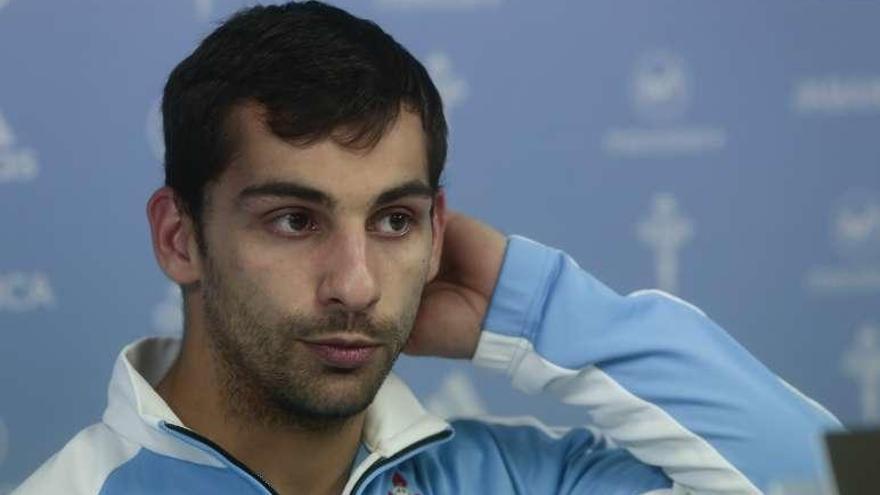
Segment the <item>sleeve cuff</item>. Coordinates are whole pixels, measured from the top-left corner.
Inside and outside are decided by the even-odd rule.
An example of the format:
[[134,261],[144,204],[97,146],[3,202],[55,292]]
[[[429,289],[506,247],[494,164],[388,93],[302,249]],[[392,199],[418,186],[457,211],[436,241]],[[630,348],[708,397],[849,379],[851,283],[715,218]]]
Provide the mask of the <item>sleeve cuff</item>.
[[516,340],[522,342],[522,339],[516,339],[500,336],[485,330],[480,337],[476,351],[472,359],[473,364],[485,368],[491,369],[512,375],[516,368],[516,364],[521,360],[521,356],[524,350],[526,350],[515,344]]

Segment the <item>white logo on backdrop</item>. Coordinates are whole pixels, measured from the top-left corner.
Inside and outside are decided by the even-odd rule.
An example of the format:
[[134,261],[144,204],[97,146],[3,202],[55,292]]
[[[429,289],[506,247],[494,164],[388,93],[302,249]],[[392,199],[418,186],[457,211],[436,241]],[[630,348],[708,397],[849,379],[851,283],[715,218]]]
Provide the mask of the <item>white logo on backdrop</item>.
[[443,418],[480,416],[487,414],[487,408],[472,382],[465,373],[459,370],[452,370],[440,385],[439,389],[425,399],[425,407],[434,414]]
[[653,51],[645,54],[636,60],[629,85],[630,99],[635,115],[642,125],[633,127],[611,128],[603,135],[603,146],[607,154],[628,157],[661,157],[702,153],[721,149],[726,145],[727,137],[725,129],[715,126],[693,125],[681,125],[682,121],[691,103],[693,92],[693,79],[683,59],[677,54],[666,51]]
[[501,5],[502,0],[374,0],[376,5],[382,7],[401,9],[439,9],[462,10],[467,10],[485,7],[495,7]]
[[648,55],[637,61],[631,83],[631,94],[635,110],[645,122],[656,124],[667,123],[683,116],[688,106],[690,98],[691,84],[684,62],[679,56],[668,52],[655,52]]
[[39,171],[36,153],[31,149],[16,147],[16,138],[10,125],[0,112],[0,183],[21,182],[28,182],[37,178]]
[[0,274],[0,312],[26,312],[55,307],[55,297],[47,275],[39,272],[30,273],[18,272]]
[[162,163],[164,160],[164,154],[165,150],[164,146],[163,127],[161,108],[161,98],[157,98],[150,106],[148,110],[145,129],[147,142],[154,157]]
[[8,430],[2,418],[0,418],[0,466],[4,463],[8,455],[9,449],[9,435]]
[[880,76],[863,77],[853,76],[846,77],[834,75],[821,77],[807,77],[795,82],[793,91],[792,104],[797,112],[808,114],[844,114],[860,112],[875,112],[880,111]]
[[469,87],[467,81],[454,71],[451,58],[445,53],[439,52],[435,52],[428,55],[425,60],[425,65],[442,98],[444,106],[444,110],[448,119],[451,111],[465,101],[469,93]]
[[670,193],[661,193],[654,196],[649,216],[638,224],[636,229],[637,237],[654,251],[656,286],[660,289],[673,294],[678,291],[679,265],[679,252],[683,245],[694,236],[694,227],[692,222],[681,214],[676,198]]
[[859,388],[859,395],[862,415],[862,419],[867,422],[875,422],[880,421],[880,330],[871,325],[864,325],[857,332],[850,347],[843,357],[843,371],[855,381]]
[[157,304],[152,311],[153,326],[155,333],[162,335],[175,336],[179,336],[183,330],[183,302],[181,290],[178,285],[169,283],[164,300]]
[[807,272],[806,283],[807,288],[815,292],[869,291],[880,290],[880,193],[861,189],[854,189],[845,193],[832,209],[831,236],[831,244],[839,259],[834,265],[818,266],[812,268]]

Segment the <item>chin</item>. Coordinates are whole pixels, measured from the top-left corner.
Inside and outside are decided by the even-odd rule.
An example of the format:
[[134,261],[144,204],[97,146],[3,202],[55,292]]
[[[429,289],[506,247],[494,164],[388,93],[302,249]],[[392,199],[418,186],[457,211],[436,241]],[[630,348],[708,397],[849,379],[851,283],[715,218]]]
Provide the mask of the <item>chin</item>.
[[276,405],[290,416],[301,419],[309,419],[313,421],[328,421],[343,420],[354,416],[362,412],[371,404],[387,375],[387,371],[372,369],[346,370],[331,369],[322,373],[321,377],[314,377],[309,380],[308,390],[296,389],[275,397]]

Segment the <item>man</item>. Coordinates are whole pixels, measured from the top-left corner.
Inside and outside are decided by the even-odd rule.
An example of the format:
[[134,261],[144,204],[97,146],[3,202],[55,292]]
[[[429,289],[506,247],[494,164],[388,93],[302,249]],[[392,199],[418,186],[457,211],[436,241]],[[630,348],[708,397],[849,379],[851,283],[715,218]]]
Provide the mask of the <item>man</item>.
[[[520,237],[506,238],[492,228],[447,209],[440,179],[446,152],[446,127],[440,99],[423,66],[376,25],[315,1],[246,9],[226,21],[171,73],[163,98],[167,183],[150,198],[147,210],[157,262],[185,293],[184,339],[146,339],[124,348],[116,364],[103,421],[82,431],[19,488],[19,494],[216,493],[338,494],[551,493],[760,493],[775,479],[809,479],[817,475],[816,437],[837,420],[774,376],[697,309],[660,292],[641,292],[622,298],[595,281],[564,254]],[[450,423],[426,413],[403,383],[388,372],[399,352],[470,359],[476,364],[508,372],[514,385],[528,392],[543,392],[583,408],[586,427],[554,431],[534,422],[456,420]]]

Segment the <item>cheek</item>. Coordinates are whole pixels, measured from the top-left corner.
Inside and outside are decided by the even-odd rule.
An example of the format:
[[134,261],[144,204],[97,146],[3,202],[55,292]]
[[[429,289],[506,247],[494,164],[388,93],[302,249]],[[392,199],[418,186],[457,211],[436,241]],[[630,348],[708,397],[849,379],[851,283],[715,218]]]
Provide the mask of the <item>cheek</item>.
[[311,262],[307,253],[294,250],[273,248],[255,243],[241,243],[237,248],[233,261],[234,268],[266,304],[278,311],[288,313],[294,308],[303,308],[307,303],[306,298],[315,291],[307,290],[313,285],[310,281],[311,274],[308,268]]
[[382,298],[393,300],[385,302],[397,305],[421,293],[426,281],[429,269],[430,249],[421,247],[417,249],[401,249],[383,253],[380,257],[379,264],[381,272]]

